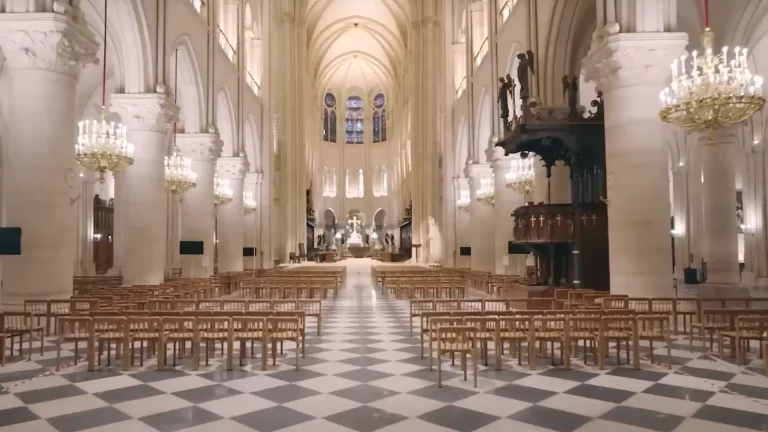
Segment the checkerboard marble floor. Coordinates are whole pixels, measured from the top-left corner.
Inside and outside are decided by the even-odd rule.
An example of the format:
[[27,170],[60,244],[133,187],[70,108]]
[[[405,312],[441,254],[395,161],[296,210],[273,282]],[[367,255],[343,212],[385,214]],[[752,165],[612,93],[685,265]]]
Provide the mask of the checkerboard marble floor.
[[[18,362],[0,369],[0,432],[66,432],[89,431],[132,432],[271,431],[364,432],[514,431],[605,432],[717,432],[768,431],[768,380],[759,368],[740,368],[698,350],[690,353],[686,339],[675,339],[672,352],[673,370],[644,362],[642,371],[618,366],[603,371],[576,363],[571,371],[548,366],[545,359],[535,372],[518,366],[515,358],[506,359],[502,372],[480,367],[478,389],[461,377],[459,370],[446,361],[444,388],[437,388],[436,375],[419,356],[419,339],[408,337],[408,302],[382,300],[370,282],[370,260],[349,260],[347,282],[338,299],[324,302],[323,337],[309,336],[306,355],[298,372],[292,368],[295,349],[287,348],[276,366],[265,372],[259,370],[259,359],[249,359],[246,365],[228,373],[216,357],[209,366],[193,373],[183,365],[158,373],[150,361],[143,368],[125,374],[112,367],[88,373],[81,364],[54,373],[55,348],[50,341],[44,344],[44,355],[35,355],[32,362]],[[666,361],[666,348],[656,349],[658,361]],[[72,347],[66,347],[65,362],[73,359]]]

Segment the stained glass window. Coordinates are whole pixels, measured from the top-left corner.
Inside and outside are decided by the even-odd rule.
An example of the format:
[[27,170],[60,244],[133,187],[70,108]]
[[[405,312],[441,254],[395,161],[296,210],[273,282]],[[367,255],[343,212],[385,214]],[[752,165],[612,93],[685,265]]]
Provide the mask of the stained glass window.
[[385,142],[387,140],[386,121],[386,101],[383,93],[378,93],[373,100],[373,106],[374,110],[373,117],[373,143]]
[[325,96],[323,110],[322,114],[323,118],[323,141],[334,143],[337,142],[336,123],[337,116],[336,115],[336,98],[331,92],[327,92]]
[[364,144],[363,108],[363,100],[358,96],[350,96],[347,100],[345,126],[345,142],[349,144]]

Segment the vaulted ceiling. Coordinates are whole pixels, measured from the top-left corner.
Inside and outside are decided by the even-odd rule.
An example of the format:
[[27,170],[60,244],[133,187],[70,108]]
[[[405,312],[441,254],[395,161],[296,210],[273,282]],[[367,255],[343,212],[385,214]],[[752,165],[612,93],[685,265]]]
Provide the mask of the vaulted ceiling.
[[353,88],[359,88],[365,91],[381,88],[392,91],[396,86],[401,76],[406,54],[406,38],[408,26],[408,0],[310,0],[307,16],[308,30],[308,50],[311,66],[320,92],[324,92],[326,88],[342,90]]

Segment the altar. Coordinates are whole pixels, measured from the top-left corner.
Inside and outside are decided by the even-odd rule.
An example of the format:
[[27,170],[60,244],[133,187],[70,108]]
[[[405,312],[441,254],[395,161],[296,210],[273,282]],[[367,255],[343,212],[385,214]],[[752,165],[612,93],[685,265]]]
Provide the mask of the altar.
[[347,242],[346,240],[347,251],[355,258],[364,258],[370,253],[371,247],[367,245],[363,237],[363,230],[362,221],[356,218],[358,217],[353,215],[352,219],[348,220],[347,229]]

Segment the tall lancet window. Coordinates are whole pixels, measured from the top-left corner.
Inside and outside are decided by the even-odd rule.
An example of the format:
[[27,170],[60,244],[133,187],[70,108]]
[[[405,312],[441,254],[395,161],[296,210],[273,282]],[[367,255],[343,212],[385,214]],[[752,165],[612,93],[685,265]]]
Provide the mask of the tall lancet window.
[[380,167],[376,166],[374,172],[373,189],[373,193],[374,197],[380,197],[387,196],[388,192],[387,179],[387,170],[385,166]]
[[323,174],[323,196],[332,198],[336,196],[336,177],[335,168],[331,168],[325,167]]
[[347,99],[345,129],[345,142],[348,144],[364,144],[363,112],[363,99],[358,96],[353,95]]
[[364,178],[363,169],[359,169],[358,174],[358,197],[361,198],[364,196]]
[[350,171],[346,169],[345,180],[345,194],[346,198],[364,198],[364,182],[363,171],[361,168],[357,173],[357,178],[350,178]]
[[373,100],[373,143],[387,142],[386,102],[386,100],[383,93],[378,93]]
[[324,105],[322,114],[323,128],[323,140],[327,142],[337,143],[336,122],[337,117],[336,112],[336,98],[329,90],[324,97]]
[[382,196],[387,196],[388,194],[388,183],[387,170],[386,166],[383,166],[381,172],[381,184]]
[[337,189],[336,183],[337,181],[335,168],[331,168],[330,173],[330,197],[336,197]]

